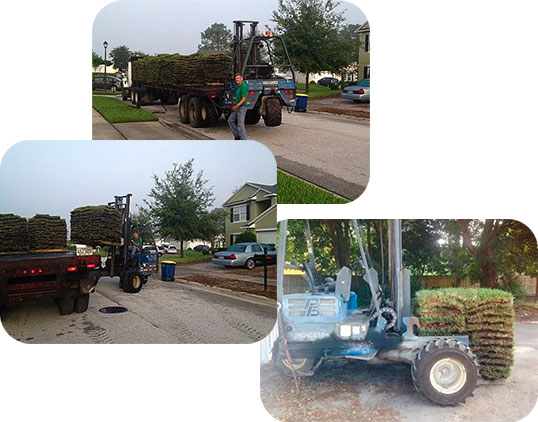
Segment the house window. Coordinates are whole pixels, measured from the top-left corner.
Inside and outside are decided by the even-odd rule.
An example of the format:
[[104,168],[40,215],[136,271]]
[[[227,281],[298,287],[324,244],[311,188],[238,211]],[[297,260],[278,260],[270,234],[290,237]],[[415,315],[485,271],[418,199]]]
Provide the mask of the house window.
[[369,41],[369,34],[365,34],[365,52],[369,52],[369,46],[370,48]]
[[244,204],[245,205],[241,205],[233,207],[232,214],[232,222],[240,222],[247,221],[248,219],[248,205]]

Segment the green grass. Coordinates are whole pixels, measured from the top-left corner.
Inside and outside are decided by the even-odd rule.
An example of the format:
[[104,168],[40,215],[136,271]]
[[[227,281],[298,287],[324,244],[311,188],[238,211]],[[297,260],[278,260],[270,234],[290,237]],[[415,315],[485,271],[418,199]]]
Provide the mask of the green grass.
[[92,96],[92,105],[108,122],[113,123],[133,122],[150,121],[157,121],[159,117],[142,109],[138,109],[132,105],[128,105],[118,99],[99,96]]
[[165,255],[159,258],[159,262],[166,261],[172,261],[181,264],[197,262],[202,262],[211,260],[212,254],[207,255],[203,255],[202,253],[191,250],[185,250],[184,253],[185,256],[182,258],[179,256],[180,252],[176,255]]
[[[311,98],[318,98],[337,95],[343,91],[339,89],[332,89],[325,87],[321,85],[314,84],[310,84],[310,91],[306,94]],[[306,84],[302,83],[297,83],[297,93],[305,93]]]
[[348,200],[337,196],[329,192],[301,180],[295,177],[280,171],[277,172],[278,198],[278,204],[341,204],[348,203]]
[[538,309],[538,304],[537,302],[521,301],[517,301],[517,304],[529,307],[536,308]]
[[91,94],[96,95],[121,95],[121,91],[112,91],[106,90],[108,91],[101,90],[103,91],[97,90],[95,90],[91,92],[93,93]]

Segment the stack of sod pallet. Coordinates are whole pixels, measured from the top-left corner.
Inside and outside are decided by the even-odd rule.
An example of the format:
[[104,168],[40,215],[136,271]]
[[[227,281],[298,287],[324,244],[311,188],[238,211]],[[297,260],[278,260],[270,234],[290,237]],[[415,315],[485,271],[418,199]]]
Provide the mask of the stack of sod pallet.
[[0,253],[21,252],[28,251],[29,247],[29,241],[28,222],[25,218],[12,214],[0,214]]
[[89,206],[77,208],[71,212],[71,242],[83,244],[91,246],[114,245],[119,245],[121,241],[121,232],[122,220],[121,213],[111,206],[103,206]]
[[135,83],[143,83],[161,86],[202,85],[217,83],[223,83],[227,80],[231,79],[231,57],[223,53],[208,53],[204,54],[199,53],[186,56],[175,54],[164,54],[143,58],[133,62],[132,65],[133,79]]
[[38,214],[28,220],[29,242],[31,250],[36,251],[43,251],[47,250],[62,251],[66,249],[67,231],[66,222],[58,216],[53,216],[42,214]]
[[480,373],[483,378],[489,380],[500,380],[508,377],[514,361],[513,352],[514,339],[513,326],[514,317],[513,296],[505,291],[489,289],[451,288],[445,289],[419,291],[416,296],[417,306],[417,313],[421,325],[420,334],[436,336],[449,335],[468,335],[472,351],[477,356],[480,366]]

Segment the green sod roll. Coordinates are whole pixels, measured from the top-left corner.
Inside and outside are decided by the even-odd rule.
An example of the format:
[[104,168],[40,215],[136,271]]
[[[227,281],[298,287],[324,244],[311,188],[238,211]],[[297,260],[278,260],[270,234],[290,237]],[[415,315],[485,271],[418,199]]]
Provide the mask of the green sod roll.
[[122,217],[120,212],[113,207],[103,205],[101,206],[89,206],[77,208],[71,212],[71,242],[94,246],[98,246],[112,244],[120,244],[121,238]]
[[58,216],[53,216],[41,214],[38,214],[28,220],[29,238],[30,250],[51,250],[66,249],[67,231],[66,222]]
[[510,293],[504,291],[492,289],[450,288],[446,289],[422,290],[417,292],[416,298],[417,308],[417,314],[421,322],[420,334],[433,336],[456,335],[468,335],[472,351],[476,354],[480,367],[480,373],[483,378],[489,380],[502,380],[509,376],[514,360],[513,354],[514,338],[513,326],[514,320],[513,297]]
[[0,214],[0,253],[19,252],[29,251],[29,237],[28,222],[25,218],[12,214]]

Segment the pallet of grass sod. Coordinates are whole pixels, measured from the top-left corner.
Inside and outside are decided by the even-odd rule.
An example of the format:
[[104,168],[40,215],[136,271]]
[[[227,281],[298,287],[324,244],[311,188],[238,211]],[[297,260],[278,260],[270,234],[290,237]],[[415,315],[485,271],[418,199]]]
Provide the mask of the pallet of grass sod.
[[13,214],[0,214],[0,254],[21,253],[25,252],[29,250],[29,240],[28,223],[27,219]]
[[77,243],[91,246],[118,245],[121,243],[121,237],[122,217],[120,212],[111,206],[102,205],[100,206],[88,206],[77,208],[71,212],[71,243]]
[[505,379],[509,376],[514,360],[513,350],[514,344],[514,331],[513,326],[514,320],[513,297],[510,293],[499,290],[491,289],[452,288],[448,289],[428,290],[419,291],[416,296],[417,312],[421,325],[420,335],[468,335],[472,351],[477,356],[480,366],[480,374],[484,379],[493,381]]
[[38,214],[28,220],[29,239],[30,249],[31,252],[62,252],[66,250],[67,234],[67,228],[65,220],[58,216],[52,216],[44,214]]

